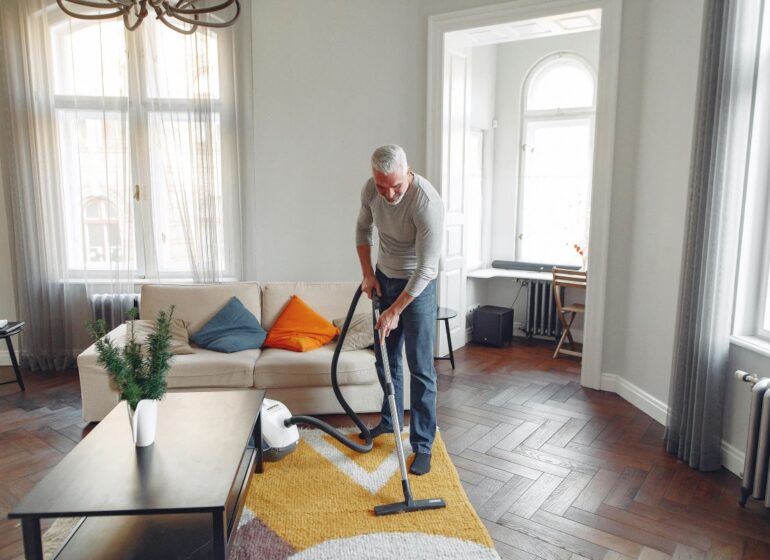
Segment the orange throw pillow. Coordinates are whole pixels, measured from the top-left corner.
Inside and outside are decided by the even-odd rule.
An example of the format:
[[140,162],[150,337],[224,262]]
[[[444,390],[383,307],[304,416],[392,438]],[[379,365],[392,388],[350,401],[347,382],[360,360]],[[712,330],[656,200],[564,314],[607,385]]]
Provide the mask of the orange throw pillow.
[[339,330],[333,324],[317,313],[302,300],[294,294],[268,333],[264,345],[266,347],[277,348],[300,352],[304,352],[316,349],[331,341],[339,334]]

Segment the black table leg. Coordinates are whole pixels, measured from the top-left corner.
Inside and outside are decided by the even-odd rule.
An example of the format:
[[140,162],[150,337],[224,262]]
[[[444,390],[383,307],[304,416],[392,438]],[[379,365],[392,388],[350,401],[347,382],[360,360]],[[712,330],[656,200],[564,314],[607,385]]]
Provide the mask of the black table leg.
[[453,355],[453,351],[450,330],[449,319],[444,320],[445,324],[449,354],[450,361],[451,363],[452,369],[455,369],[455,364]]
[[227,556],[226,548],[227,544],[226,525],[224,519],[224,510],[214,510],[212,514],[213,546],[213,556],[215,560],[225,560]]
[[21,374],[20,368],[12,345],[11,337],[6,337],[6,342],[8,350],[17,381],[22,391],[25,391],[25,388]]
[[262,446],[261,411],[257,418],[254,430],[254,437],[256,452],[255,473],[263,473],[263,455]]
[[40,519],[36,517],[22,518],[22,524],[23,538],[25,557],[28,560],[43,560],[43,552],[41,536]]

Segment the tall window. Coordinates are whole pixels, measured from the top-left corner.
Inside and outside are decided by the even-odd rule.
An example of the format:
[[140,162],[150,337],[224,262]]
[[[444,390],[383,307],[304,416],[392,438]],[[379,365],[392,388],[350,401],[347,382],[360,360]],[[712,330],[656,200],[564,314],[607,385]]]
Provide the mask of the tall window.
[[[176,33],[155,22],[128,33],[120,20],[84,21],[63,16],[50,19],[51,76],[59,148],[60,194],[68,248],[67,263],[70,271],[106,271],[121,265],[135,271],[137,276],[154,275],[187,277],[199,266],[217,269],[223,276],[233,271],[227,248],[237,232],[229,226],[238,220],[224,217],[237,215],[237,191],[230,47],[219,35],[225,31],[200,28],[193,36]],[[202,254],[207,264],[198,263]]]
[[574,249],[574,245],[587,246],[588,238],[592,168],[595,101],[595,82],[592,68],[581,58],[573,54],[557,53],[539,62],[530,72],[523,86],[521,145],[522,156],[519,161],[519,186],[517,196],[516,259],[520,261],[564,265],[582,265],[582,259]]
[[[765,10],[759,27],[760,39],[756,47],[757,64],[755,82],[749,79],[738,81],[736,85],[736,96],[751,101],[751,125],[749,135],[749,149],[741,229],[740,261],[733,332],[747,346],[770,357],[770,161],[766,155],[770,142],[770,11]],[[745,25],[750,26],[756,25],[753,20],[745,19]],[[747,36],[753,31],[744,30]],[[741,161],[735,164],[744,168]]]

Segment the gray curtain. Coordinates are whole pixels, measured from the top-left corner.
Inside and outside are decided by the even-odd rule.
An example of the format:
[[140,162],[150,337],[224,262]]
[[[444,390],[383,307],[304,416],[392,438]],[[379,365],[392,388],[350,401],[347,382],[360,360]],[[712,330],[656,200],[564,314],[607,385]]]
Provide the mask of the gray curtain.
[[0,136],[0,157],[2,161],[3,182],[7,191],[9,219],[13,244],[12,251],[19,315],[17,319],[26,322],[22,338],[21,362],[24,367],[36,370],[66,369],[75,366],[71,330],[72,290],[61,272],[65,267],[65,240],[60,221],[51,218],[57,214],[51,211],[62,206],[61,198],[46,195],[57,192],[45,187],[59,183],[58,166],[49,163],[56,160],[57,148],[56,130],[52,125],[52,97],[46,94],[47,75],[32,61],[43,54],[33,37],[42,33],[47,0],[6,0],[0,7],[0,121],[3,125],[3,132]]
[[693,467],[702,470],[716,470],[721,468],[722,419],[728,370],[728,358],[740,232],[740,225],[755,87],[755,74],[764,1],[705,0],[702,43],[690,178],[687,226],[681,276],[677,328],[669,400],[669,411],[665,441],[666,449]]

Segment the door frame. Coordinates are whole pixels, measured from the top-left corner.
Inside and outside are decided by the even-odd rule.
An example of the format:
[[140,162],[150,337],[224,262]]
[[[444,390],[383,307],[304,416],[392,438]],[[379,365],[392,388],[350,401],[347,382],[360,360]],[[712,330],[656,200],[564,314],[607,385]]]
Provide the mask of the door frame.
[[[615,127],[622,17],[622,0],[517,0],[511,2],[431,16],[428,20],[427,100],[426,169],[428,177],[440,179],[442,168],[444,34],[449,32],[597,8],[602,10],[597,88],[590,235],[590,280],[587,287],[583,353],[580,385],[601,390],[603,347],[608,260]],[[439,193],[443,186],[437,180]]]

